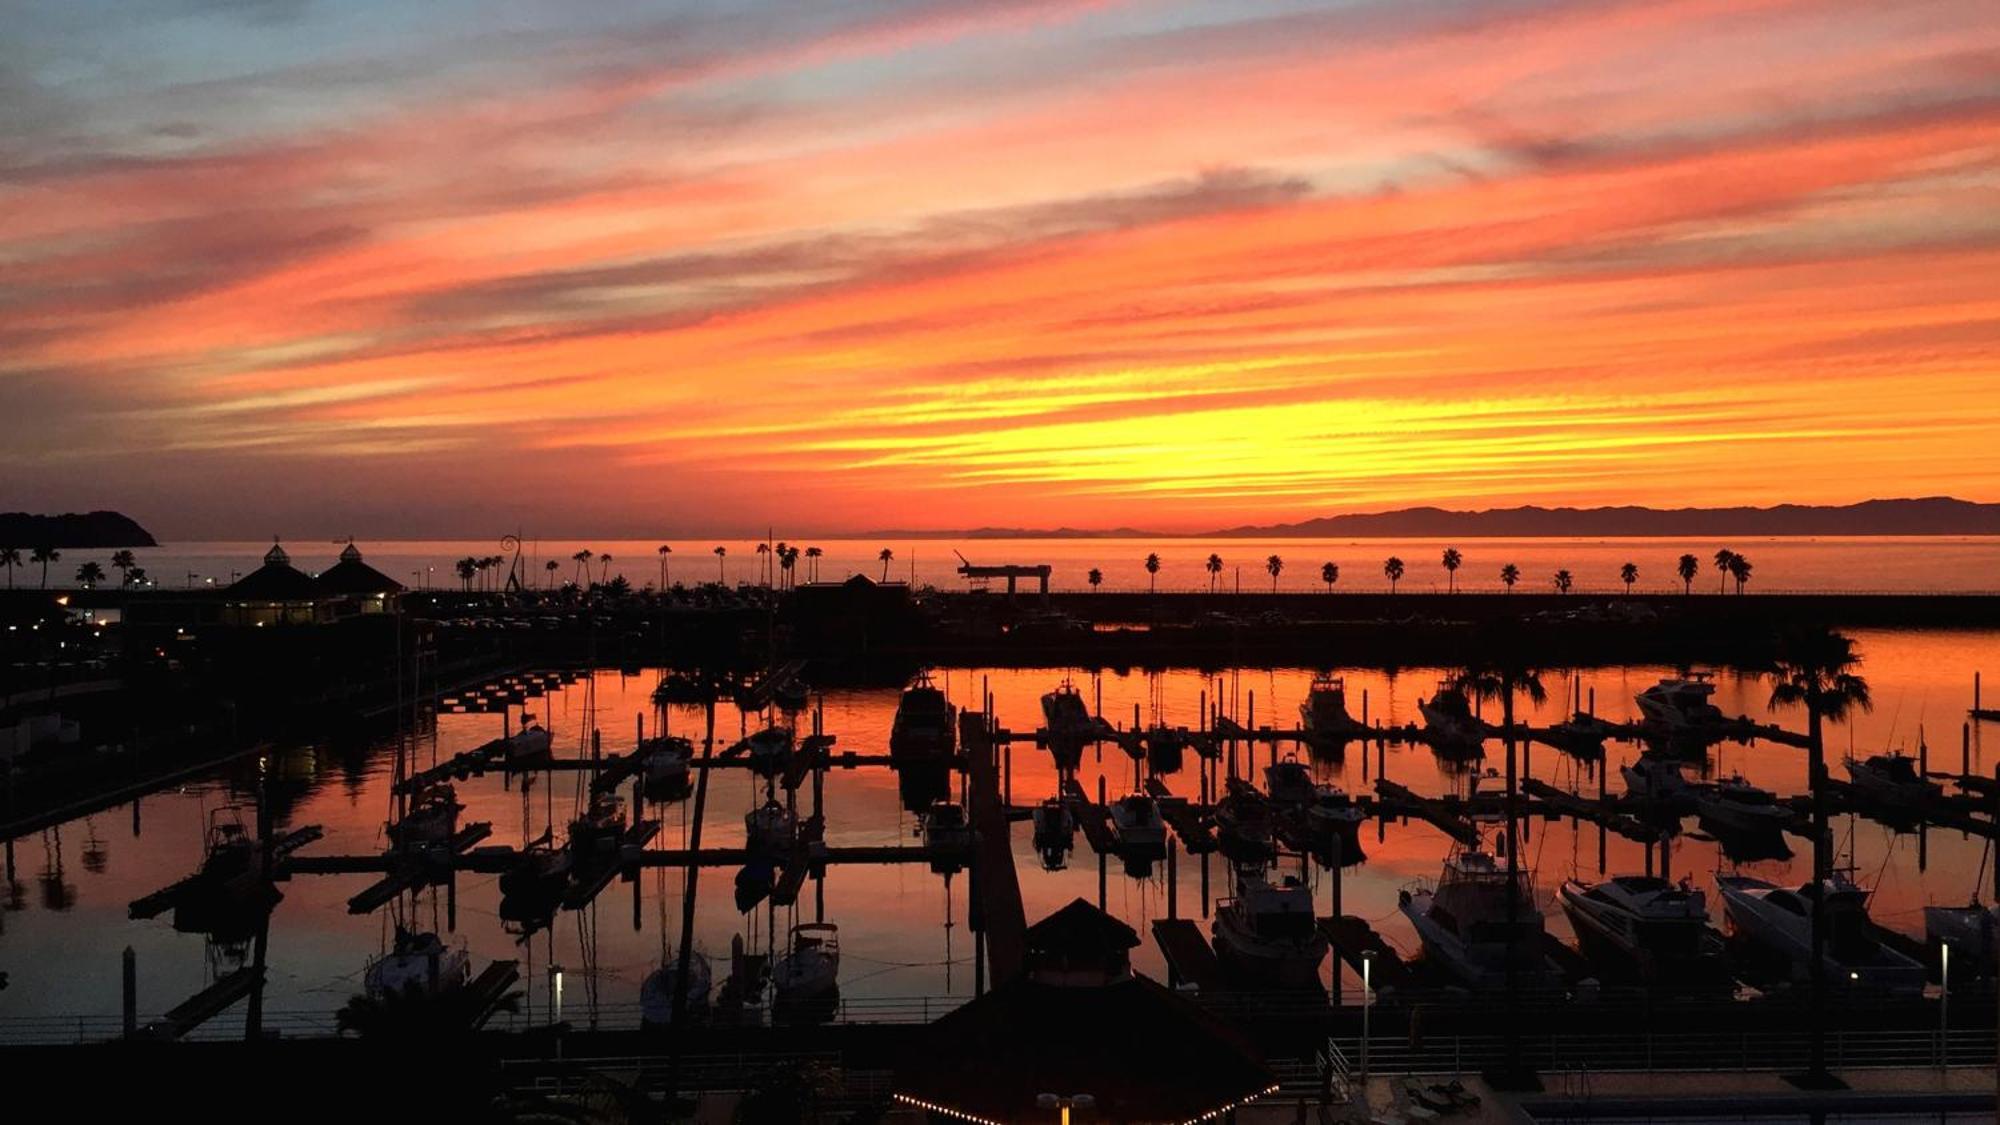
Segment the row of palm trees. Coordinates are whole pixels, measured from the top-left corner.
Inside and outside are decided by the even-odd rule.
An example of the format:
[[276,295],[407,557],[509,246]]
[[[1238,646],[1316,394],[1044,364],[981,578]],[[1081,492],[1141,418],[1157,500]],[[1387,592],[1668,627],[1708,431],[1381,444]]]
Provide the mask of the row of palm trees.
[[[1736,593],[1741,594],[1752,573],[1752,564],[1743,554],[1726,549],[1717,551],[1713,561],[1716,569],[1735,582]],[[1684,585],[1684,593],[1690,593],[1701,566],[1695,554],[1682,554],[1675,568]],[[1448,579],[1448,592],[1456,592],[1456,574],[1465,561],[1460,550],[1447,547],[1440,558]],[[1389,556],[1381,566],[1393,594],[1408,570],[1401,557]],[[1209,576],[1209,593],[1214,593],[1225,563],[1219,554],[1210,553],[1203,566]],[[1519,565],[1510,562],[1503,565],[1498,572],[1503,587],[1510,593],[1523,577]],[[1268,555],[1263,565],[1275,592],[1286,562],[1276,553]],[[1156,591],[1156,579],[1163,563],[1158,553],[1149,553],[1143,560],[1150,592]],[[1567,568],[1556,570],[1550,579],[1558,593],[1568,594],[1576,584],[1573,573]],[[1619,577],[1628,595],[1640,577],[1638,564],[1628,561],[1620,566]],[[1340,566],[1329,560],[1320,567],[1320,579],[1330,594],[1340,576]],[[1100,568],[1091,568],[1086,578],[1094,591],[1103,584],[1104,574]],[[886,565],[892,553],[885,548],[881,557]]]
[[[776,543],[759,542],[755,549],[760,565],[759,580],[768,586],[789,590],[796,582],[794,575],[801,560],[805,560],[806,582],[817,581],[819,562],[825,552],[818,546],[799,547],[781,541]],[[615,556],[607,552],[601,554],[583,547],[570,556],[573,563],[572,583],[580,587],[590,582],[592,562],[598,565],[597,584],[609,584],[609,567]],[[667,590],[671,583],[671,559],[675,552],[671,544],[660,544],[656,550],[659,568],[659,590]],[[717,544],[711,550],[718,564],[717,584],[725,584],[728,547]],[[888,566],[894,557],[893,551],[885,547],[877,556],[883,565],[883,577],[886,582]],[[552,588],[559,563],[551,559],[544,564]],[[461,580],[467,579],[467,564],[476,566],[483,560],[467,559],[459,563]]]
[[[61,561],[61,550],[51,547],[37,547],[30,551],[25,564],[20,549],[13,547],[0,547],[0,568],[7,572],[7,589],[15,588],[14,569],[24,565],[40,565],[40,588],[47,589],[49,565]],[[120,571],[122,586],[144,585],[148,580],[144,568],[139,566],[132,550],[118,550],[111,555],[110,566]],[[75,581],[85,589],[93,589],[104,581],[107,575],[103,565],[95,561],[86,561],[80,565],[75,573]]]

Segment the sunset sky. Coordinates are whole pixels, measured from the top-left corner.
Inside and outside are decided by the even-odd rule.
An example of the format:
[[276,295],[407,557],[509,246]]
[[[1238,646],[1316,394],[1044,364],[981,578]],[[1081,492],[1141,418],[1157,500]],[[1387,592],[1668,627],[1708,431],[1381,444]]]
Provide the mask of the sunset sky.
[[1187,530],[1413,504],[1830,502],[1943,493],[2000,501],[2000,24],[1990,0],[1448,0],[1104,2],[973,0],[531,4],[490,0],[0,0],[0,509],[121,508],[164,537],[477,535],[517,527],[552,536],[1059,524]]

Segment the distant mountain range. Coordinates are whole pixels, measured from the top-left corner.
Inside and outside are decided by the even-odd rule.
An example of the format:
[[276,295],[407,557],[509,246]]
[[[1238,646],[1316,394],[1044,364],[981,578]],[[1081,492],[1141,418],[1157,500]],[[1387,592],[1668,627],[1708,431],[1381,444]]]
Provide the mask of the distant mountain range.
[[158,546],[154,537],[135,521],[119,512],[94,511],[80,514],[42,515],[19,512],[0,513],[0,546],[14,547],[26,551],[41,547],[68,549],[136,548]]
[[863,536],[875,538],[1424,538],[1727,536],[1811,536],[2000,535],[2000,504],[1977,503],[1948,497],[1870,500],[1848,505],[1657,509],[1639,506],[1584,508],[1526,506],[1473,512],[1420,507],[1377,513],[1336,515],[1289,523],[1238,526],[1194,535],[1172,535],[1126,528],[1098,531],[1062,528],[1050,530],[984,528],[956,531],[877,531]]

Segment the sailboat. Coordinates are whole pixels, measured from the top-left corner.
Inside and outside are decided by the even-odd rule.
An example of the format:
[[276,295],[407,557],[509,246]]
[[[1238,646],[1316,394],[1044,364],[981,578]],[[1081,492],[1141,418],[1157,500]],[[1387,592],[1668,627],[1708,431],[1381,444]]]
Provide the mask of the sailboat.
[[801,923],[792,927],[789,951],[773,965],[772,974],[776,1004],[781,1009],[799,1009],[837,998],[840,951],[837,925],[822,923]]
[[393,950],[369,962],[364,975],[364,990],[370,998],[379,1001],[398,996],[418,995],[434,998],[464,986],[469,980],[470,957],[464,946],[446,946],[436,933],[411,931],[397,926]]

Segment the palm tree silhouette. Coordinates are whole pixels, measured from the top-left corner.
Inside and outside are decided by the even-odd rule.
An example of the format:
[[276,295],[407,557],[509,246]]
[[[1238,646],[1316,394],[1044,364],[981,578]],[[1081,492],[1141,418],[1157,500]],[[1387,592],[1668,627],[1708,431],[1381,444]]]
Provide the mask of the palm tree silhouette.
[[1277,588],[1279,576],[1283,569],[1284,563],[1280,556],[1272,553],[1266,560],[1265,567],[1272,580],[1272,589],[1275,594]]
[[1741,596],[1745,585],[1751,578],[1753,567],[1748,557],[1740,554],[1732,554],[1729,566],[1729,573],[1735,584],[1736,593]]
[[1103,574],[1100,568],[1091,568],[1087,574],[1087,580],[1094,593],[1101,585],[1103,580]]
[[1635,563],[1628,561],[1621,566],[1620,577],[1626,589],[1626,595],[1629,597],[1639,574],[1639,569]]
[[769,557],[772,551],[771,545],[767,542],[760,542],[756,544],[755,550],[759,557],[759,569],[760,577],[768,589],[771,584],[769,573],[770,561]]
[[778,558],[778,563],[782,571],[784,588],[789,589],[793,586],[792,574],[796,563],[801,553],[799,548],[780,543],[777,548]]
[[1693,578],[1697,576],[1699,568],[1699,562],[1694,554],[1684,554],[1679,557],[1676,570],[1678,575],[1684,581],[1684,595],[1691,593],[1691,585]]
[[1448,575],[1448,592],[1455,592],[1455,574],[1462,564],[1463,558],[1460,552],[1455,548],[1446,548],[1442,555],[1442,564]]
[[548,575],[547,586],[552,589],[555,575],[559,568],[559,564],[556,560],[550,559],[544,565]]
[[1392,556],[1384,562],[1383,572],[1390,582],[1392,596],[1395,592],[1397,584],[1405,573],[1405,565],[1399,557]]
[[122,549],[115,552],[111,557],[111,566],[121,572],[121,585],[125,585],[128,581],[127,577],[133,567],[137,565],[136,558],[132,550]]
[[1732,560],[1736,557],[1734,552],[1728,549],[1721,549],[1716,551],[1713,560],[1714,567],[1723,577],[1719,582],[1718,593],[1726,592],[1727,576],[1731,569]]
[[660,590],[663,592],[668,589],[669,557],[672,553],[671,545],[663,544],[657,548],[660,567]]
[[894,560],[894,553],[891,548],[883,547],[878,554],[878,558],[883,567],[882,576],[882,582],[887,583],[889,564]]
[[[1836,633],[1815,630],[1791,633],[1781,639],[1772,674],[1771,709],[1803,705],[1807,712],[1813,833],[1813,885],[1822,887],[1829,876],[1831,845],[1826,802],[1827,778],[1823,725],[1826,720],[1840,721],[1856,710],[1873,710],[1868,682],[1857,672],[1861,662],[1851,639]],[[1809,1074],[1817,1079],[1825,1076],[1825,947],[1828,936],[1823,895],[1813,895],[1811,917],[1811,966],[1812,1033]]]
[[580,587],[584,584],[582,572],[587,563],[594,557],[594,552],[586,548],[576,552],[571,556],[577,567],[574,578],[574,583]]
[[1560,594],[1567,594],[1573,586],[1573,577],[1569,569],[1558,569],[1553,578],[1554,585]]
[[1503,565],[1500,571],[1500,579],[1509,594],[1521,578],[1520,568],[1515,564],[1510,563]]
[[472,581],[479,571],[479,560],[469,556],[457,561],[454,567],[456,575],[460,578],[462,586],[462,592],[470,592]]
[[727,551],[726,546],[719,545],[713,548],[713,552],[718,559],[718,586],[726,585],[725,566]]
[[1321,579],[1327,588],[1327,592],[1331,593],[1334,585],[1337,581],[1339,576],[1339,568],[1335,563],[1328,561],[1323,563],[1320,573]]
[[818,578],[818,561],[823,555],[822,549],[816,546],[812,546],[805,549],[805,555],[809,563],[808,582],[816,582]]
[[1161,561],[1158,553],[1149,553],[1144,560],[1144,567],[1149,576],[1149,593],[1155,592],[1156,584],[1156,578],[1161,566]]
[[1210,594],[1215,593],[1219,575],[1225,565],[1222,559],[1217,553],[1210,553],[1204,565],[1210,579]]
[[14,585],[13,571],[23,562],[20,550],[15,547],[0,547],[0,567],[6,568],[8,580],[8,588],[12,589]]
[[86,589],[94,589],[95,585],[103,580],[105,576],[105,572],[102,566],[93,560],[80,565],[76,573],[76,580]]
[[60,551],[52,547],[39,547],[32,550],[30,562],[41,564],[41,587],[47,589],[47,574],[49,564],[60,560],[61,556]]
[[607,552],[600,556],[599,560],[601,564],[600,577],[600,584],[604,583],[608,581],[608,568],[612,560],[613,556]]

